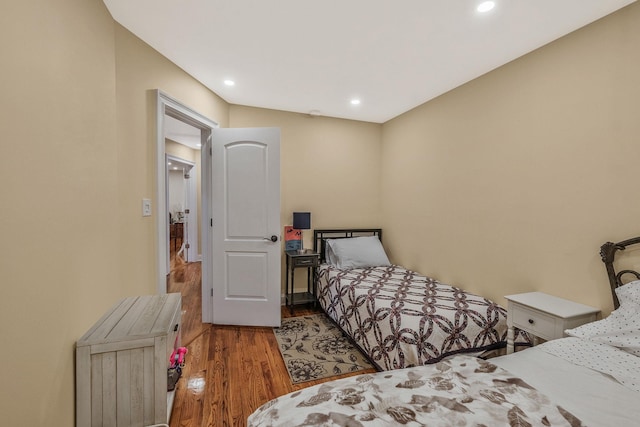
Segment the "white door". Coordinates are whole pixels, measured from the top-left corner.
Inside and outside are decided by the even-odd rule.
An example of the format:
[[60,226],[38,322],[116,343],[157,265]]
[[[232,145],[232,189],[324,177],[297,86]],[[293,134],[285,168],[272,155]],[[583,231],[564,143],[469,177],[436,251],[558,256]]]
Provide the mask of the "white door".
[[280,130],[276,128],[219,128],[212,131],[212,151],[213,275],[213,324],[223,324],[261,326],[280,326],[281,255],[280,232]]

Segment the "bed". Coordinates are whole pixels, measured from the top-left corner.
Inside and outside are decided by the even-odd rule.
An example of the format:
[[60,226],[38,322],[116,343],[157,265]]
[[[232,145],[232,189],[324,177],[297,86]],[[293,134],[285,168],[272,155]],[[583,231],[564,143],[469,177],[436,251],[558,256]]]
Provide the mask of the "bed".
[[[638,238],[618,243],[608,243],[602,246],[601,254],[609,275],[615,310],[606,318],[566,331],[567,337],[547,342],[509,355],[488,359],[459,355],[432,364],[356,376],[327,382],[285,395],[264,404],[248,418],[248,427],[287,426],[369,426],[392,425],[469,426],[608,426],[624,427],[637,426],[640,418],[640,298],[640,275],[632,270],[614,271],[613,262],[614,253],[639,242]],[[633,274],[637,279],[623,284],[622,277]]]
[[[495,302],[457,287],[451,286],[389,262],[381,242],[382,229],[336,229],[330,230],[314,230],[314,250],[320,254],[320,266],[316,269],[315,280],[316,295],[321,308],[354,342],[378,370],[388,370],[433,363],[457,353],[479,354],[502,349],[506,346],[507,329],[506,310]],[[530,345],[530,339],[524,332],[517,332],[516,345]]]

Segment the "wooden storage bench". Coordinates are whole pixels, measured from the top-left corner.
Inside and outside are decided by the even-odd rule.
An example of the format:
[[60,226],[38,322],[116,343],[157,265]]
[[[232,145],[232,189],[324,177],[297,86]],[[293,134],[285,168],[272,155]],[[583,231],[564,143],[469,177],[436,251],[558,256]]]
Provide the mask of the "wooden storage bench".
[[145,426],[169,422],[174,392],[167,393],[167,370],[172,350],[180,345],[181,297],[179,293],[161,295],[131,297],[122,300],[114,306],[76,342],[76,423],[77,427],[94,426]]

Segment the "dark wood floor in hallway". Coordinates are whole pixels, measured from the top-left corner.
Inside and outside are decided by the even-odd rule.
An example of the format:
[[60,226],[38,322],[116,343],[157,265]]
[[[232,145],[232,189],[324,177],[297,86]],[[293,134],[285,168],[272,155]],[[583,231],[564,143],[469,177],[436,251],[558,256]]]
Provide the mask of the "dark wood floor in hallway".
[[[183,317],[182,342],[188,349],[187,360],[182,376],[177,385],[175,401],[170,422],[170,427],[187,426],[245,426],[247,417],[262,404],[281,395],[322,382],[355,374],[347,374],[337,377],[295,385],[291,383],[271,327],[249,327],[202,324],[201,315],[201,264],[197,262],[184,265],[184,273],[171,274],[168,292],[181,292],[183,299]],[[297,316],[317,313],[321,310],[310,307],[297,307],[293,315]],[[288,309],[282,309],[282,318],[291,317]]]

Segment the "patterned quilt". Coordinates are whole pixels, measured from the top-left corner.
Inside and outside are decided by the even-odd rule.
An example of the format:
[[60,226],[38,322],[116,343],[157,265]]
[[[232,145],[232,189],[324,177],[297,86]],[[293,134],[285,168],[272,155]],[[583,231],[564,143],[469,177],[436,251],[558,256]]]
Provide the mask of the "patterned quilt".
[[452,426],[582,426],[581,421],[565,410],[549,401],[547,397],[507,371],[481,359],[468,356],[458,356],[431,365],[373,374],[366,374],[328,382],[285,395],[264,404],[248,418],[248,427],[289,426],[366,426],[395,425]]
[[[506,310],[494,302],[456,287],[450,286],[398,266],[377,267],[361,269],[341,270],[323,264],[318,268],[316,279],[318,300],[324,310],[362,349],[381,371],[433,363],[449,355],[465,352],[478,352],[506,346]],[[529,338],[519,334],[515,342],[526,344]]]

